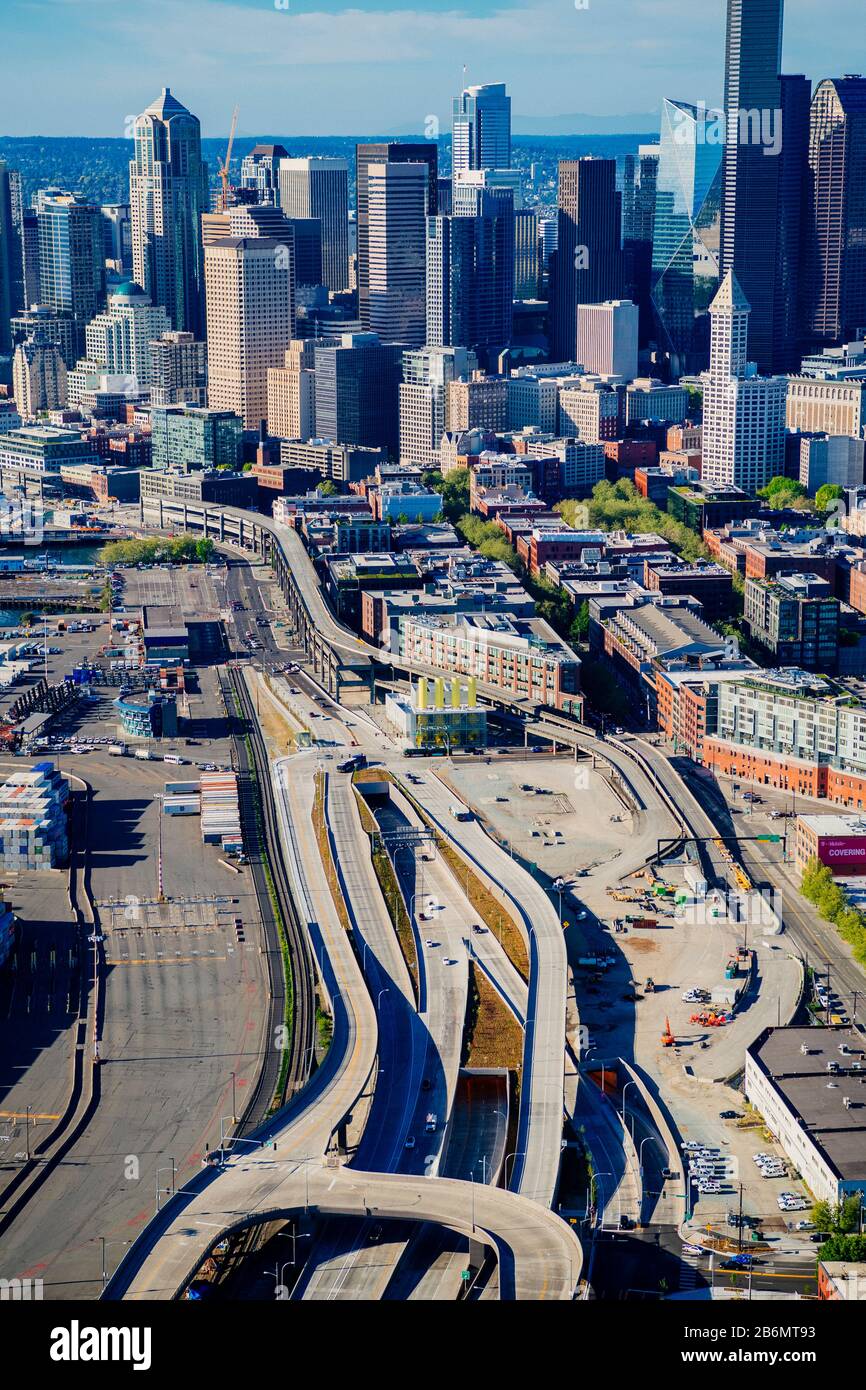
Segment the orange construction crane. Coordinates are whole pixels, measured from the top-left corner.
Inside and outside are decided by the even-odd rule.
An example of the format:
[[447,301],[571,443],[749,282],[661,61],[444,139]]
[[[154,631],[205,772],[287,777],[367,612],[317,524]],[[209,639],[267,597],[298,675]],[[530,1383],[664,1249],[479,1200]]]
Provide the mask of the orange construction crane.
[[219,173],[221,182],[220,211],[225,213],[228,208],[229,180],[229,172],[233,145],[239,111],[237,104],[234,109],[225,159],[220,166]]
[[665,1022],[665,1031],[662,1035],[661,1040],[662,1046],[667,1047],[673,1046],[675,1042],[675,1038],[672,1031],[669,1019],[666,1015]]

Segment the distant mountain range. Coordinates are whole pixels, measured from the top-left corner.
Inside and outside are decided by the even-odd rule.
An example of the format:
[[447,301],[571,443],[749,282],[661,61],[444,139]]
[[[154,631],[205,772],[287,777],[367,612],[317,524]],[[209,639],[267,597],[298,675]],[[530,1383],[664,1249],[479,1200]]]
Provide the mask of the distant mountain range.
[[657,113],[649,113],[603,116],[579,113],[570,115],[540,116],[514,115],[513,120],[513,134],[518,135],[551,136],[566,135],[621,135],[658,131],[659,117]]

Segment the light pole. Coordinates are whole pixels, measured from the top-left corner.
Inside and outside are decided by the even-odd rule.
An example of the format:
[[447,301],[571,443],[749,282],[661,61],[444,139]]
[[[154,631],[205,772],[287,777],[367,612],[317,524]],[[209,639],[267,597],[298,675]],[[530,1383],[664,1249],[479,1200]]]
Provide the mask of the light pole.
[[[504,1170],[505,1186],[507,1190],[509,1185],[508,1180],[507,1164],[510,1157],[513,1160],[520,1156],[526,1157],[526,1151],[515,1151],[510,1154],[506,1155],[504,1163]],[[514,1166],[512,1162],[512,1178],[513,1180]]]
[[114,1241],[107,1241],[104,1236],[100,1236],[101,1248],[102,1284],[103,1291],[107,1283],[106,1254],[107,1248],[113,1245],[120,1245],[125,1247],[132,1244],[132,1240]]
[[376,1011],[378,1014],[382,996],[390,992],[390,987],[385,987],[379,991],[377,998]]
[[231,1073],[232,1091],[232,1123],[237,1123],[236,1090],[236,1074],[233,1070]]
[[[164,1165],[158,1167],[156,1173],[156,1209],[158,1213],[161,1209],[160,1199],[163,1192],[170,1195],[174,1195],[175,1191],[175,1184],[176,1168],[175,1161],[172,1157],[169,1164],[172,1166]],[[160,1175],[162,1171],[171,1172],[171,1187],[163,1189],[160,1186]]]
[[625,1098],[628,1087],[636,1084],[633,1080],[629,1080],[624,1084],[622,1095],[622,1102],[621,1115],[623,1127],[625,1127],[626,1120],[625,1119]]

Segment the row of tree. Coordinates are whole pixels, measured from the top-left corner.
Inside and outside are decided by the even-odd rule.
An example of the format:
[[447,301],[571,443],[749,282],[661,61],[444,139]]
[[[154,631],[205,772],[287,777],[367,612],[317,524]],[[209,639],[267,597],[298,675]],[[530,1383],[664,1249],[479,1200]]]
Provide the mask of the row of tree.
[[824,919],[833,923],[841,936],[851,947],[855,958],[861,965],[866,966],[866,915],[851,904],[844,889],[834,878],[829,867],[821,863],[817,857],[811,857],[807,863],[801,880],[801,892],[813,904]]

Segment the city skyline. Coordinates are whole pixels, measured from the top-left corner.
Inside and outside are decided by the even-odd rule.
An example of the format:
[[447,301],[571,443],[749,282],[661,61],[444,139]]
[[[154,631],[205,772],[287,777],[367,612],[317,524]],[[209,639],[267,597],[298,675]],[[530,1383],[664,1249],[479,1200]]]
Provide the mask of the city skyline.
[[[299,135],[421,134],[435,118],[443,135],[449,132],[452,98],[467,84],[506,82],[513,95],[514,134],[600,133],[645,129],[646,116],[657,113],[663,97],[719,104],[723,90],[724,0],[684,18],[677,4],[618,0],[616,23],[611,24],[610,4],[587,0],[585,9],[563,0],[477,1],[444,9],[432,0],[378,0],[363,7],[334,0],[289,0],[286,10],[260,0],[195,0],[182,8],[156,0],[143,27],[136,12],[99,0],[51,5],[52,46],[40,49],[41,82],[37,101],[27,75],[28,55],[44,30],[45,4],[16,0],[6,8],[4,35],[7,57],[5,135],[130,136],[129,123],[163,85],[176,88],[199,118],[206,138],[226,135],[234,102],[240,103],[239,136],[289,131]],[[839,74],[839,33],[856,22],[856,0],[828,0],[819,10],[807,0],[787,0],[783,71],[808,73],[814,82]],[[81,66],[65,62],[71,44],[86,58],[87,111],[80,102]],[[135,73],[116,60],[120,46],[135,43]],[[544,85],[527,88],[526,74],[544,60]],[[327,93],[327,122],[323,121],[322,89]],[[208,33],[206,49],[196,38]]]

